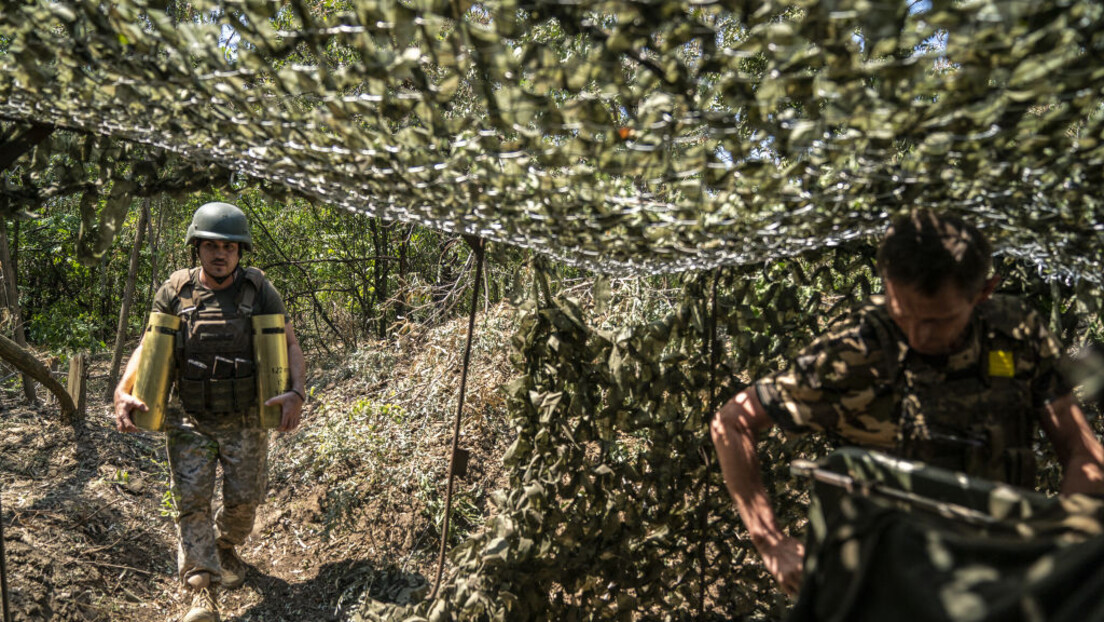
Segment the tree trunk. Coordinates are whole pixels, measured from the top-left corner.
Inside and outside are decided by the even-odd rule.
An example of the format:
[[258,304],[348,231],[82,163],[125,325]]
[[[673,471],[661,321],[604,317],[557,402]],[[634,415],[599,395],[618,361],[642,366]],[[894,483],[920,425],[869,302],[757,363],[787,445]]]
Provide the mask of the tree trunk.
[[74,403],[76,418],[84,418],[86,407],[87,356],[83,353],[73,354],[70,363],[67,387],[67,391]]
[[162,199],[158,201],[159,208],[158,221],[155,229],[152,214],[149,215],[148,220],[149,225],[148,240],[150,248],[151,260],[151,272],[150,287],[147,298],[152,301],[157,289],[160,285],[158,278],[158,263],[160,243],[160,238],[163,231],[165,214],[165,201]]
[[373,263],[374,269],[374,287],[376,295],[377,321],[377,336],[382,339],[386,337],[387,319],[386,320],[387,283],[389,267],[388,253],[389,253],[391,225],[386,224],[381,220],[370,220],[375,256]]
[[[399,287],[403,288],[407,287],[408,258],[408,252],[409,246],[414,229],[414,225],[409,225],[401,241],[399,251],[399,263],[398,267],[399,273],[398,279]],[[396,312],[398,316],[405,317],[409,313],[404,298],[405,292],[401,291],[397,297]]]
[[108,378],[107,399],[111,399],[119,377],[119,370],[126,340],[129,312],[134,294],[142,242],[149,215],[150,199],[146,198],[143,203],[136,229],[135,240],[131,252],[126,283],[119,315],[113,354]]
[[58,401],[61,406],[63,418],[66,422],[71,422],[76,409],[73,401],[64,386],[52,377],[49,369],[30,352],[4,336],[0,334],[0,357],[24,373],[42,384],[57,397]]
[[[92,275],[97,281],[97,287],[90,288],[88,308],[98,309],[98,317],[110,317],[108,301],[113,300],[115,280],[111,278],[110,268],[111,254],[107,252],[101,262],[93,268]],[[98,333],[94,333],[101,341],[105,341],[104,329],[100,328]]]
[[[13,320],[13,328],[14,342],[23,350],[27,349],[27,344],[19,301],[15,267],[9,247],[8,241],[6,220],[0,218],[0,267],[9,304],[8,308]],[[31,404],[37,403],[37,398],[32,374],[24,373],[22,379],[25,398]]]
[[[7,283],[7,265],[6,262],[0,266],[0,309],[9,310],[12,305],[12,301],[9,300],[9,293]],[[0,320],[3,320],[3,315],[0,315]]]
[[[370,334],[372,319],[375,314],[374,305],[371,299],[372,279],[368,272],[355,263],[350,263],[354,268],[354,272],[357,283],[351,290],[351,294],[356,300],[361,312],[357,315],[354,333],[358,335],[357,331],[366,335]],[[338,238],[344,253],[343,258],[354,259],[363,256],[369,252],[360,245],[367,244],[368,236],[363,233],[363,225],[365,219],[355,218],[350,226],[355,228],[352,237],[352,248],[350,249],[347,236],[342,236]]]

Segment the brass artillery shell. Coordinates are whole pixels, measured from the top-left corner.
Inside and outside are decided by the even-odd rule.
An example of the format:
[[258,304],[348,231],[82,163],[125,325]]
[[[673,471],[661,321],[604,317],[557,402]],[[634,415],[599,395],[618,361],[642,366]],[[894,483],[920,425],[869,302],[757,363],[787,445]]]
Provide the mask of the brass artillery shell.
[[281,406],[264,406],[265,401],[290,389],[290,373],[285,328],[285,316],[280,314],[252,316],[254,355],[258,394],[260,423],[263,428],[274,429],[279,427],[282,415]]
[[147,405],[148,411],[144,412],[137,410],[132,411],[132,420],[137,427],[151,431],[161,431],[164,426],[167,400],[174,364],[174,352],[176,335],[180,325],[180,318],[175,315],[156,312],[152,312],[142,342],[142,350],[132,394]]

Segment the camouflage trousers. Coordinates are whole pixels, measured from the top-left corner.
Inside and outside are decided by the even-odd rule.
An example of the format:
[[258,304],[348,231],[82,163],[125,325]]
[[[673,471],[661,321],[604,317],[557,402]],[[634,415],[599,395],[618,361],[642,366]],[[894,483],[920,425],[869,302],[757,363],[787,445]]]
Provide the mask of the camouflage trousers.
[[[266,495],[268,431],[264,429],[243,427],[240,422],[209,422],[170,416],[166,430],[166,441],[174,496],[177,506],[178,570],[181,581],[200,572],[210,573],[213,582],[220,581],[221,573],[216,547],[220,545],[240,545],[252,532],[256,511]],[[222,464],[222,504],[216,513],[212,511],[216,477],[216,466]]]

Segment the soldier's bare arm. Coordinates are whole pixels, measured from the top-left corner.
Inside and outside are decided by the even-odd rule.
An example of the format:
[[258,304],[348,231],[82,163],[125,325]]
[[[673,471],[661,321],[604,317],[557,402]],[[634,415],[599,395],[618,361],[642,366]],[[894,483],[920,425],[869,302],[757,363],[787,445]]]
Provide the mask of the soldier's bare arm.
[[783,533],[778,527],[775,515],[761,477],[760,464],[756,451],[756,441],[759,433],[775,424],[759,401],[752,388],[738,394],[717,412],[711,424],[711,435],[716,448],[727,488],[748,531],[767,568],[785,592],[793,596],[801,586],[804,548],[801,542]]
[[130,416],[131,411],[135,409],[148,412],[148,407],[140,400],[131,394],[135,381],[142,348],[141,342],[129,359],[123,374],[114,391],[113,401],[117,430],[121,432],[132,433],[140,432],[134,424]]
[[305,359],[291,323],[287,322],[285,326],[285,334],[287,342],[289,368],[291,383],[291,390],[265,401],[265,406],[281,405],[282,415],[279,431],[289,431],[294,429],[299,425],[305,396]]
[[1078,493],[1104,494],[1104,449],[1089,426],[1080,407],[1071,394],[1048,403],[1041,417],[1042,427],[1053,444],[1063,469],[1062,494]]

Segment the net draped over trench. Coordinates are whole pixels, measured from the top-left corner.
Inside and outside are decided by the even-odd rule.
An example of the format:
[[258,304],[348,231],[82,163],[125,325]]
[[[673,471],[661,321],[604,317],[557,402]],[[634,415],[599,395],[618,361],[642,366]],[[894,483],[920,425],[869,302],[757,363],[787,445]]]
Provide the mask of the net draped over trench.
[[761,261],[841,243],[882,230],[887,211],[918,204],[972,213],[1004,249],[1057,273],[1097,279],[1094,248],[1100,247],[1104,65],[1104,7],[1089,1],[708,2],[614,1],[589,3],[443,0],[315,2],[123,0],[116,2],[42,0],[7,4],[0,16],[0,120],[58,128],[43,153],[68,155],[67,163],[42,156],[7,183],[6,210],[30,206],[49,194],[35,184],[80,185],[82,156],[103,153],[113,184],[89,183],[104,192],[106,208],[85,210],[86,228],[104,238],[88,252],[103,250],[134,192],[227,186],[232,173],[281,194],[289,192],[364,213],[530,248],[571,264],[614,274],[667,272]]

